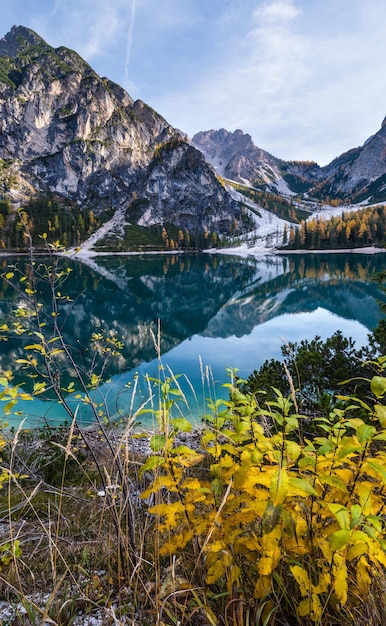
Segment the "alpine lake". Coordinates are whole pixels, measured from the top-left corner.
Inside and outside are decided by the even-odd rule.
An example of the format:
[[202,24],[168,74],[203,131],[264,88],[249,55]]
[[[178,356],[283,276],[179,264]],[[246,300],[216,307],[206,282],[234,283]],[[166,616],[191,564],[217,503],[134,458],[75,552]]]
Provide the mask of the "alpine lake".
[[[386,296],[373,277],[385,269],[385,254],[347,253],[275,255],[240,257],[230,255],[201,253],[191,254],[98,256],[82,261],[61,257],[59,264],[72,270],[60,291],[70,298],[60,303],[59,323],[63,335],[82,371],[90,375],[99,358],[91,342],[93,333],[117,338],[122,344],[119,354],[107,362],[103,372],[103,380],[95,392],[95,402],[104,403],[110,418],[127,421],[139,407],[154,408],[157,403],[157,387],[149,378],[159,379],[172,378],[185,399],[175,396],[176,404],[173,410],[194,422],[206,412],[207,399],[226,398],[229,369],[237,368],[238,376],[246,377],[270,358],[281,358],[281,348],[285,342],[298,342],[319,335],[323,340],[339,330],[346,336],[354,339],[358,347],[367,343],[369,334],[383,316],[380,307]],[[9,426],[27,428],[49,424],[56,426],[66,420],[65,410],[51,397],[38,396],[32,401],[19,401],[8,415],[0,414]],[[25,357],[22,345],[32,341],[11,335],[8,340],[0,342],[0,371],[12,370],[15,384],[23,383],[28,391],[33,386],[18,360]],[[21,298],[6,281],[1,279],[1,322],[11,322]],[[69,400],[77,405],[78,417],[86,426],[92,422],[91,411],[74,392]],[[13,265],[26,272],[27,257],[5,257],[0,262],[2,275]],[[52,313],[49,285],[42,283],[38,288],[38,296],[49,318]],[[148,428],[155,419],[151,412],[136,416],[136,422]],[[71,368],[60,374],[65,387],[75,377]],[[43,258],[36,257],[36,266],[45,262]]]

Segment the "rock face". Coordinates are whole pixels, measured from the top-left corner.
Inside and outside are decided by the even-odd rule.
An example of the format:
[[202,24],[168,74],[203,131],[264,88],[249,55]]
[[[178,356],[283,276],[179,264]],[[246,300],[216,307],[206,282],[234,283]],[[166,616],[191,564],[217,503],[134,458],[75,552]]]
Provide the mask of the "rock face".
[[366,141],[362,147],[352,149],[333,160],[329,165],[322,167],[313,162],[291,161],[280,160],[254,145],[251,137],[240,130],[231,133],[223,129],[204,131],[197,134],[192,138],[193,144],[200,149],[212,165],[224,176],[240,182],[248,181],[255,186],[272,191],[295,193],[306,192],[317,198],[335,197],[354,202],[386,199],[386,125],[384,121],[380,130]]
[[227,178],[240,182],[249,182],[255,186],[271,191],[282,193],[298,192],[298,185],[306,183],[307,190],[314,183],[323,179],[321,168],[315,163],[293,162],[286,162],[279,159],[254,144],[250,135],[238,129],[232,133],[224,129],[203,131],[193,136],[192,143],[202,151],[208,161],[217,169],[218,173]]
[[7,175],[0,176],[0,191],[18,205],[35,193],[52,194],[68,198],[82,206],[92,208],[96,216],[106,209],[126,206],[134,198],[143,198],[147,213],[139,218],[145,225],[169,220],[181,227],[225,232],[240,218],[238,206],[218,181],[213,170],[182,133],[176,130],[161,116],[140,100],[134,101],[123,89],[106,78],[100,78],[87,63],[73,51],[63,47],[54,49],[28,28],[14,27],[0,42],[0,164]]
[[272,178],[279,178],[280,160],[254,145],[251,136],[238,129],[232,133],[224,129],[199,132],[193,136],[192,143],[205,155],[207,159],[217,170],[219,174],[229,179],[242,182],[246,180],[260,183],[272,182]]
[[345,197],[350,195],[356,201],[375,199],[386,190],[386,117],[381,128],[377,133],[368,139],[362,147],[353,149],[334,160],[324,169],[327,176],[325,185],[329,187],[333,194]]

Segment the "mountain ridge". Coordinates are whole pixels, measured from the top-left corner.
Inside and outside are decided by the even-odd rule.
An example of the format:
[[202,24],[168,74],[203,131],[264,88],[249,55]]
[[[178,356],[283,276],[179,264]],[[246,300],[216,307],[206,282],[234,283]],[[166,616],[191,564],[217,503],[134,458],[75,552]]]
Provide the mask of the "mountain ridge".
[[108,79],[102,78],[75,52],[65,47],[52,48],[35,32],[22,26],[15,26],[0,42],[0,191],[14,206],[23,205],[31,196],[51,195],[70,200],[102,217],[104,213],[136,202],[136,223],[146,226],[167,221],[194,233],[216,231],[223,234],[245,230],[239,205],[219,182],[212,168],[198,150],[188,142],[185,135],[171,126],[163,117],[141,100],[134,101],[125,90]]
[[[347,151],[323,167],[312,161],[284,161],[255,145],[250,135],[238,129],[232,133],[224,129],[198,132],[190,140],[184,132],[172,127],[165,118],[141,100],[134,100],[122,87],[105,77],[101,77],[74,51],[63,46],[54,49],[32,30],[23,26],[15,26],[0,41],[0,246],[7,248],[12,238],[9,233],[23,226],[13,209],[24,207],[29,217],[28,202],[41,196],[61,201],[64,213],[79,210],[96,216],[98,223],[111,222],[123,242],[129,225],[147,229],[170,224],[175,235],[162,234],[162,242],[193,241],[196,247],[207,246],[220,237],[233,237],[259,230],[259,209],[268,204],[267,199],[246,201],[226,184],[228,180],[284,197],[290,212],[301,196],[306,212],[312,212],[318,203],[332,201],[358,203],[386,200],[386,123],[360,147]],[[48,218],[46,229],[56,238],[61,232]],[[78,245],[80,232],[70,243]]]
[[232,133],[224,129],[201,131],[192,137],[192,143],[201,150],[209,162],[224,176],[237,182],[243,182],[262,189],[282,193],[286,185],[288,195],[305,192],[318,200],[329,198],[338,198],[343,201],[354,202],[377,200],[377,195],[383,194],[386,201],[386,181],[382,179],[386,174],[386,124],[384,119],[380,130],[366,140],[363,146],[354,148],[338,156],[325,166],[321,166],[311,161],[285,161],[254,145],[250,135],[238,129]]

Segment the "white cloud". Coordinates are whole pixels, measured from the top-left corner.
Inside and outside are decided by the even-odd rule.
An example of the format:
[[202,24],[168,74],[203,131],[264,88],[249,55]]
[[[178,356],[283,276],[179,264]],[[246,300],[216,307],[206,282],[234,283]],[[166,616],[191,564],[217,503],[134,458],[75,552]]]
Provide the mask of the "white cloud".
[[254,12],[254,16],[269,21],[286,21],[291,20],[297,17],[300,13],[299,9],[295,6],[291,0],[275,0],[275,1],[267,3],[261,7],[257,8]]
[[33,28],[48,40],[52,45],[65,45],[72,47],[90,62],[99,55],[107,54],[110,48],[117,43],[117,39],[123,32],[130,16],[130,9],[126,0],[113,0],[108,3],[103,0],[69,0],[65,2],[61,0],[56,0],[51,12],[36,13],[32,19]]
[[250,133],[257,144],[282,158],[315,159],[323,165],[344,151],[361,144],[378,129],[385,113],[386,78],[380,67],[381,54],[386,36],[386,4],[378,0],[369,0],[365,3],[355,0],[313,0],[277,0],[256,5],[243,15],[245,26],[243,31],[235,21],[235,36],[229,33],[229,54],[201,68],[201,73],[194,76],[184,92],[166,89],[163,94],[156,94],[154,104],[169,120],[192,134],[200,130],[223,127],[233,130],[238,127]]
[[296,102],[301,99],[309,74],[305,60],[309,52],[309,42],[303,35],[296,32],[296,19],[301,13],[292,3],[283,1],[267,4],[245,17],[245,23],[249,26],[237,41],[233,40],[228,55],[221,66],[217,63],[215,68],[209,66],[196,80],[191,86],[189,94],[174,92],[171,97],[159,98],[160,104],[173,115],[171,121],[177,120],[177,124],[184,129],[184,119],[190,118],[190,127],[198,115],[208,124],[201,129],[224,126],[230,130],[239,128],[252,133],[256,142],[262,143],[259,139],[276,132],[288,123],[288,109],[291,104],[296,110]]
[[238,127],[250,133],[257,144],[279,157],[312,159],[325,163],[344,151],[362,143],[378,129],[386,112],[386,76],[382,70],[383,49],[386,38],[386,4],[384,0],[209,0],[108,0],[3,0],[0,24],[3,35],[16,23],[34,28],[51,46],[65,45],[78,51],[98,72],[125,86],[131,95],[145,100],[172,123],[191,134],[200,130],[223,127],[233,130]]

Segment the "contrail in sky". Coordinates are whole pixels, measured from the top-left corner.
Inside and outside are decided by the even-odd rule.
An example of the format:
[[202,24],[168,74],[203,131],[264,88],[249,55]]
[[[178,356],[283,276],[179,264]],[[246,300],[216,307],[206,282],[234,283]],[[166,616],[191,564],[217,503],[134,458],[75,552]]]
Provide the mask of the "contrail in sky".
[[131,58],[131,54],[133,38],[133,33],[135,17],[135,0],[132,0],[131,12],[130,19],[129,28],[127,38],[126,54],[125,65],[125,86],[128,87],[129,83],[129,67]]

